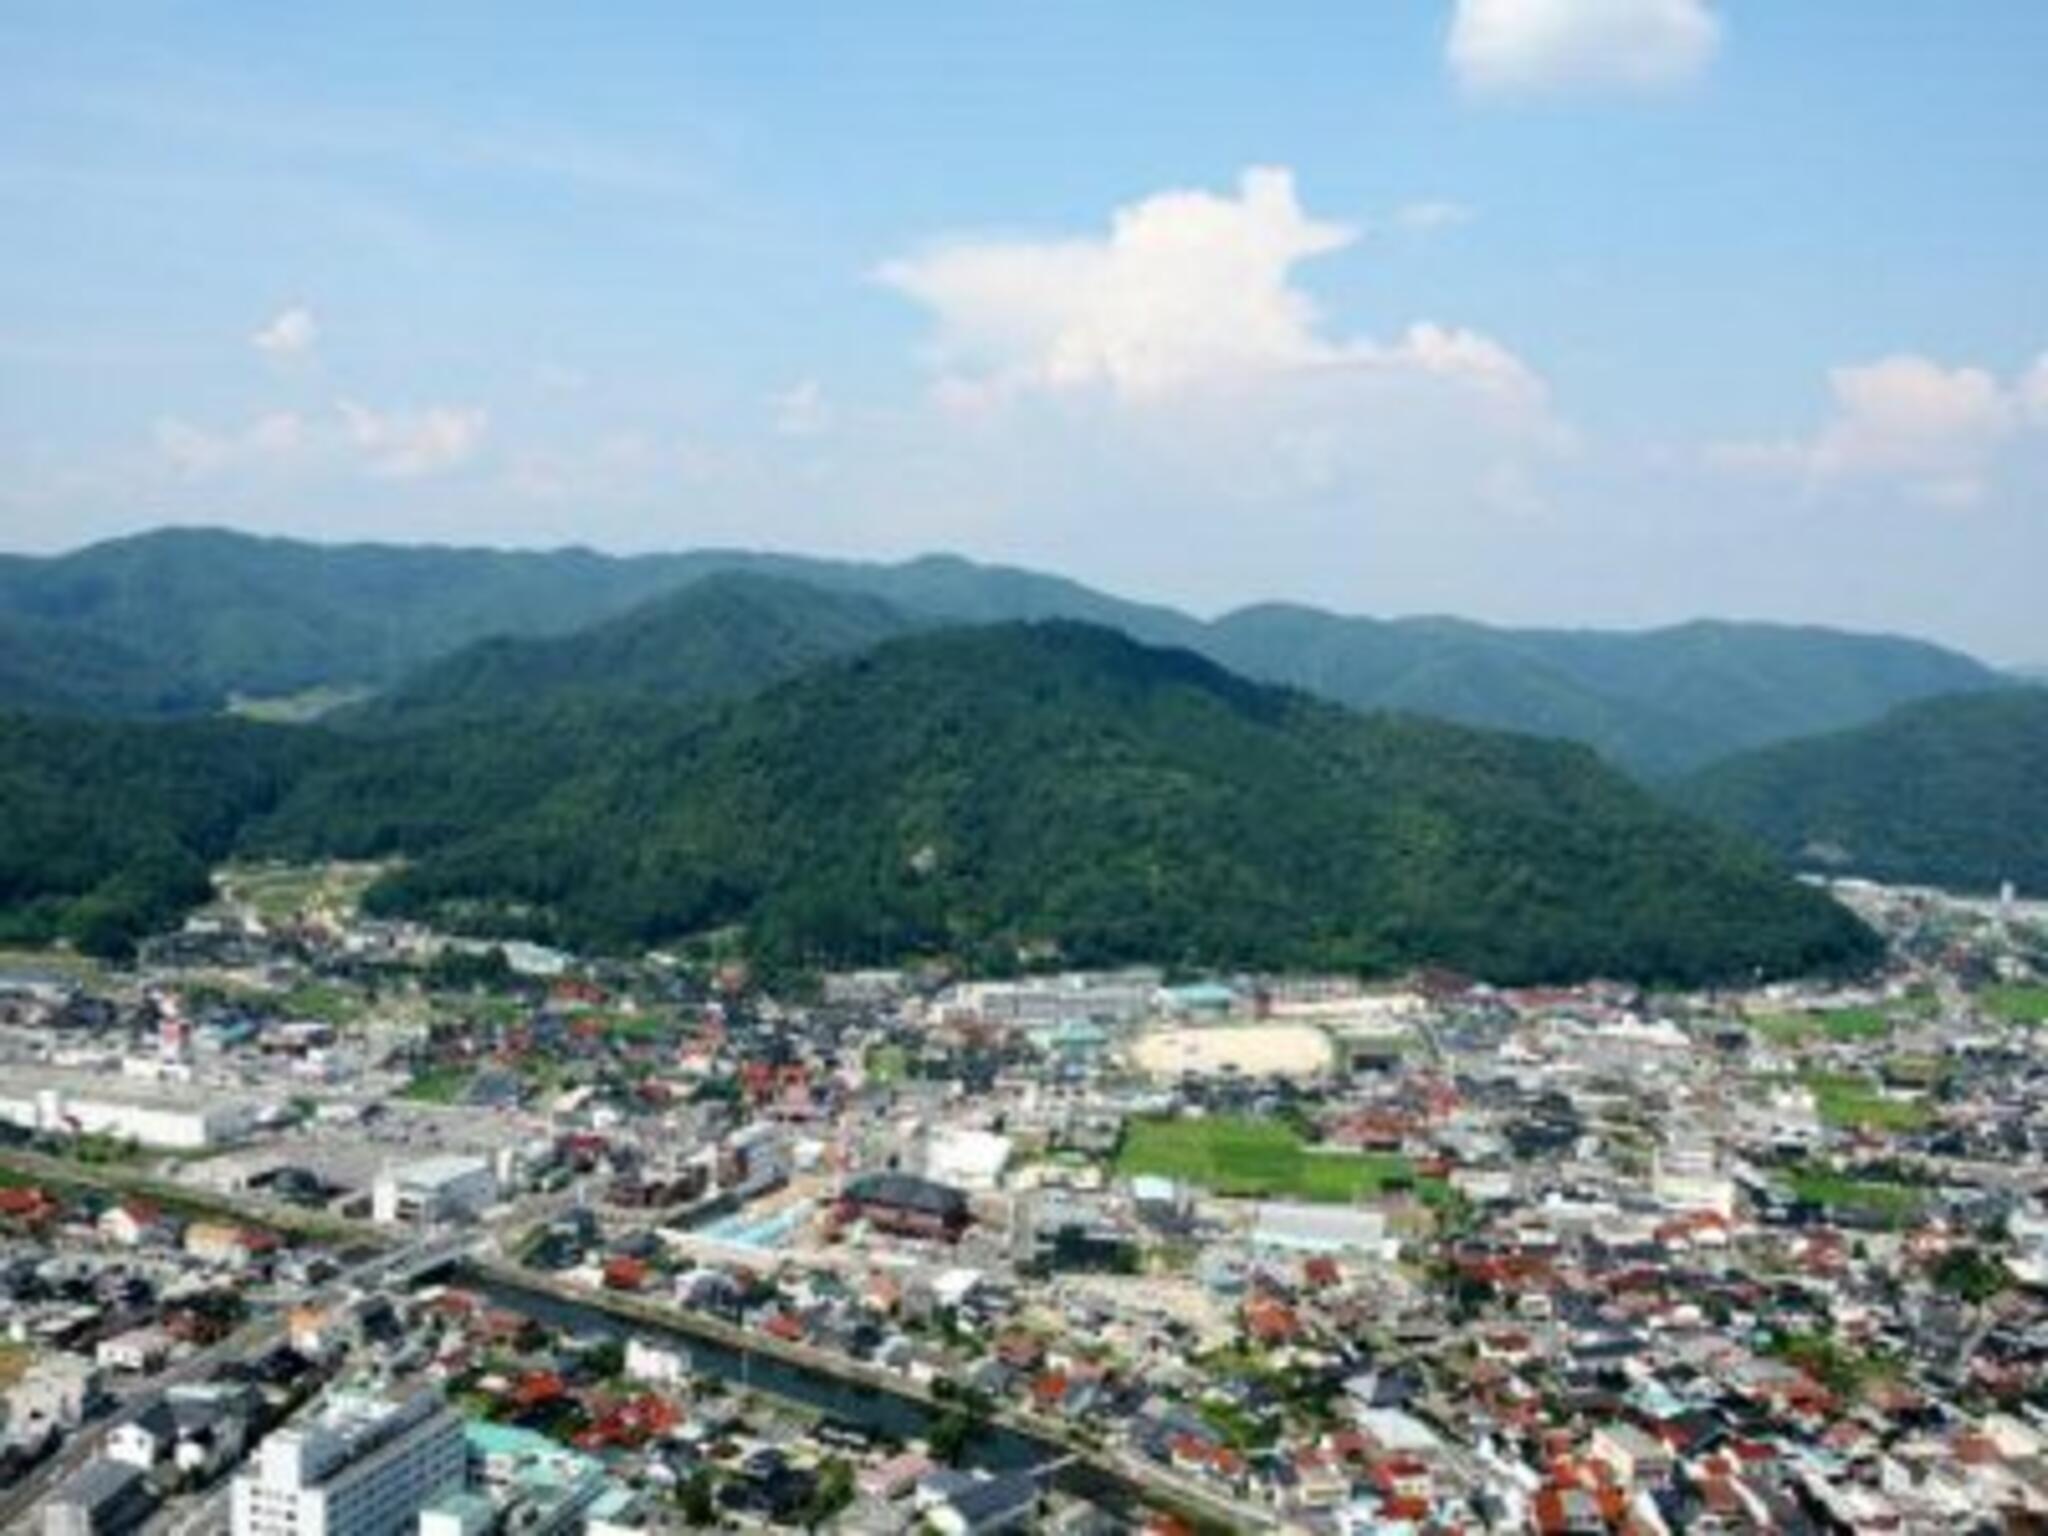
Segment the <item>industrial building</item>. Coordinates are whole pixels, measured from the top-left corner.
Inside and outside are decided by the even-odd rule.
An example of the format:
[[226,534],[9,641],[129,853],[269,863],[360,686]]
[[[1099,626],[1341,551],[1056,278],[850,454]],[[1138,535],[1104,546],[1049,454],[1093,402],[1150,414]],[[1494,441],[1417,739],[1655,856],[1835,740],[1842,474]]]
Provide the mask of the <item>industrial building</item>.
[[264,1112],[260,1103],[237,1096],[222,1094],[190,1082],[96,1072],[73,1072],[9,1064],[0,1087],[0,1120],[39,1133],[63,1135],[103,1135],[151,1147],[178,1150],[204,1150],[231,1144],[247,1138],[258,1127]]

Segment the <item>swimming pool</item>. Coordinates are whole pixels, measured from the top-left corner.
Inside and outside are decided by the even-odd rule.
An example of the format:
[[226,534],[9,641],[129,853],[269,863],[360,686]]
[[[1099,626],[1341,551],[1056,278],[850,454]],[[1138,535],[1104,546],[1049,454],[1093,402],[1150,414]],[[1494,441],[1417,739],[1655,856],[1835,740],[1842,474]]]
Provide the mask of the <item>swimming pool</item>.
[[743,1213],[727,1216],[699,1230],[703,1237],[733,1246],[765,1250],[777,1249],[785,1245],[791,1236],[814,1212],[815,1202],[802,1199],[767,1217],[750,1217]]

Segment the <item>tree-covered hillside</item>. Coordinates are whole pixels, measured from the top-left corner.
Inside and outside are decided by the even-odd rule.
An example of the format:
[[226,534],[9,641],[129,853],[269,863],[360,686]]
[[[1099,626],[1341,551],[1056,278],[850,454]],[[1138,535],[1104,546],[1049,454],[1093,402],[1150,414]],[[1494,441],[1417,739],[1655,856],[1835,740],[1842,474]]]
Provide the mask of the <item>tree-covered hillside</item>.
[[2048,893],[2048,689],[2015,689],[1937,699],[1902,707],[1871,726],[1761,749],[1710,767],[1678,788],[1678,803],[1758,838],[1801,865],[1888,880],[1989,891],[2008,879],[2033,895]]
[[429,665],[393,689],[336,719],[337,726],[383,732],[496,719],[578,701],[664,701],[673,703],[741,697],[832,657],[851,653],[918,627],[906,614],[872,596],[815,587],[781,578],[737,571],[714,574],[570,637],[488,639]]
[[1008,964],[1024,949],[1082,964],[1126,960],[1375,970],[1433,961],[1508,980],[1611,974],[1680,982],[1856,964],[1875,941],[1839,908],[1784,878],[1760,853],[1672,813],[1581,748],[1406,717],[1361,715],[1238,678],[1187,652],[1147,648],[1109,630],[1061,623],[931,631],[820,666],[750,699],[685,707],[572,692],[514,714],[385,737],[228,723],[130,725],[8,720],[0,894],[17,933],[69,935],[106,949],[202,895],[205,864],[227,854],[406,855],[405,869],[371,893],[380,907],[484,931],[529,933],[596,947],[632,947],[737,926],[756,955],[781,966],[887,960],[928,952]]
[[[1382,969],[1428,960],[1507,980],[1609,973],[1685,982],[1857,962],[1871,954],[1872,938],[1835,905],[1785,880],[1761,855],[1670,813],[1582,749],[1403,717],[1364,717],[1242,680],[1184,652],[1148,649],[1101,628],[1057,624],[949,631],[893,642],[727,708],[620,739],[521,813],[434,849],[377,893],[386,909],[597,944],[648,944],[723,925],[744,925],[757,952],[787,963],[880,961],[931,951],[995,960],[1044,944],[1075,963],[1127,960]],[[313,780],[285,813],[305,826],[340,781]]]
[[146,724],[93,722],[50,717],[0,716],[0,939],[10,942],[66,939],[94,953],[116,953],[209,896],[209,869],[229,853],[246,824],[275,805],[304,772],[328,757],[331,745],[314,735],[229,721]]

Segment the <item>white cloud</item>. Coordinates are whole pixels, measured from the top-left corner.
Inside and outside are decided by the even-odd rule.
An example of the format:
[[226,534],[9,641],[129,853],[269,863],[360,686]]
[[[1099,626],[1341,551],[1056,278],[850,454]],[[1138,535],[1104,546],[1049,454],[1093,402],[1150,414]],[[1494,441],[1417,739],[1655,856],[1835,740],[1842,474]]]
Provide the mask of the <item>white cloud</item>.
[[1803,477],[1811,488],[1843,482],[1892,483],[1919,500],[1950,507],[1969,505],[1983,498],[2003,448],[2027,425],[2048,429],[2048,353],[2009,385],[1981,366],[1949,366],[1917,354],[1897,354],[1867,363],[1837,367],[1828,374],[1833,407],[1829,417],[1811,437],[1720,444],[1709,450],[1709,461],[1732,470]]
[[294,306],[284,309],[251,335],[250,342],[254,348],[269,357],[281,359],[303,356],[313,349],[319,338],[319,327],[313,312],[302,306]]
[[286,412],[261,415],[243,429],[224,433],[210,432],[178,418],[165,418],[156,424],[153,435],[157,449],[177,473],[187,478],[199,478],[232,469],[263,465],[277,466],[297,456],[307,444],[308,433],[304,421],[296,414]]
[[797,438],[820,436],[832,430],[836,414],[817,379],[806,378],[769,397],[775,432],[780,436]]
[[1722,26],[1709,0],[1457,0],[1446,47],[1448,63],[1463,86],[1485,92],[1542,93],[1578,89],[1647,91],[1673,87],[1697,76],[1716,55]]
[[488,413],[479,406],[437,406],[415,413],[381,413],[344,399],[337,407],[350,442],[361,455],[367,471],[378,478],[412,479],[456,469],[475,455],[488,432]]
[[2017,385],[2020,406],[2032,424],[2048,428],[2048,351],[2043,351]]
[[340,401],[332,416],[310,418],[291,412],[264,413],[240,428],[207,429],[173,416],[157,421],[152,434],[157,452],[179,476],[193,479],[260,469],[272,471],[357,470],[377,478],[412,479],[451,470],[475,456],[488,428],[488,415],[481,407],[439,406],[415,413],[381,413],[349,401]]
[[1052,240],[960,242],[885,264],[881,280],[930,308],[938,325],[931,356],[940,370],[939,399],[955,406],[987,408],[1024,395],[1101,391],[1125,405],[1153,406],[1194,395],[1273,389],[1283,380],[1312,376],[1402,375],[1467,389],[1490,404],[1544,409],[1541,379],[1501,344],[1469,331],[1418,323],[1392,344],[1328,335],[1313,300],[1292,279],[1297,264],[1353,245],[1358,233],[1346,225],[1309,217],[1300,204],[1290,170],[1256,167],[1243,173],[1235,196],[1185,190],[1160,193],[1116,211],[1106,237]]
[[1477,211],[1468,205],[1450,200],[1424,200],[1404,204],[1395,211],[1393,222],[1401,230],[1416,233],[1430,233],[1470,223],[1477,217]]

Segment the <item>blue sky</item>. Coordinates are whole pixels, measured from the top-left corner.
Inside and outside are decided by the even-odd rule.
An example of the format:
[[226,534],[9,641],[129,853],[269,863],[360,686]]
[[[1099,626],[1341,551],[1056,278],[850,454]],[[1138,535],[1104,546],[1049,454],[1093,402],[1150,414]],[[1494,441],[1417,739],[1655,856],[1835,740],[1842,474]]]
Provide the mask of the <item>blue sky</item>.
[[2048,659],[2048,92],[2048,7],[2035,0],[1374,0],[1374,4],[380,5],[301,7],[66,1],[0,11],[0,546],[45,551],[171,520],[312,536],[646,548],[732,543],[890,557],[938,547],[1029,564],[1204,610],[1275,596],[1376,613],[1451,611],[1507,622],[1641,625],[1715,612],[1923,632],[2004,659]]

